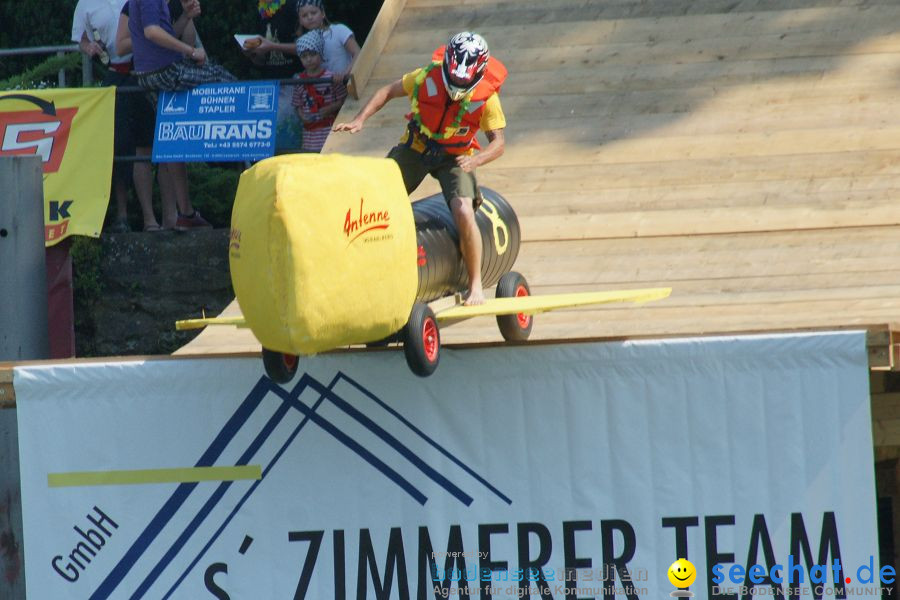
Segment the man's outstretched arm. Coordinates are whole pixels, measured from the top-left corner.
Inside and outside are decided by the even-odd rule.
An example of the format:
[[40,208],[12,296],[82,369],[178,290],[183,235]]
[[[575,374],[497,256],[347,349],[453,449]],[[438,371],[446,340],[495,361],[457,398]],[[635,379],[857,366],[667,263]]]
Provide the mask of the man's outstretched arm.
[[352,133],[357,133],[363,129],[363,125],[366,120],[377,112],[391,99],[406,96],[401,79],[384,86],[375,92],[366,104],[352,120],[348,122],[337,123],[333,127],[333,131],[346,131]]

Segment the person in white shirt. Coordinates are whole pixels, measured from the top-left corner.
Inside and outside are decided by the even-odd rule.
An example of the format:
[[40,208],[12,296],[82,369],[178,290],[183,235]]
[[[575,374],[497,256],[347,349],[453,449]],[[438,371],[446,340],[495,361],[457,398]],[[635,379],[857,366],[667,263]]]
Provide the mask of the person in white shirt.
[[342,83],[349,74],[360,51],[359,46],[352,31],[345,25],[339,23],[331,24],[327,18],[322,0],[298,0],[297,5],[300,27],[299,34],[302,35],[313,30],[321,30],[324,38],[323,65],[326,70],[332,72],[334,83]]
[[[108,86],[136,85],[131,73],[133,65],[130,52],[118,53],[116,39],[120,12],[126,0],[79,0],[74,11],[71,40],[79,44],[82,52],[91,57],[98,58],[108,69],[101,85]],[[114,122],[114,154],[121,156],[131,156],[137,153],[149,154],[153,131],[152,109],[141,94],[117,94]],[[153,211],[152,202],[152,172],[150,162],[138,162],[113,164],[113,188],[117,209],[117,220],[107,231],[118,232],[130,231],[127,218],[128,184],[131,179],[142,210],[144,232],[161,230]]]

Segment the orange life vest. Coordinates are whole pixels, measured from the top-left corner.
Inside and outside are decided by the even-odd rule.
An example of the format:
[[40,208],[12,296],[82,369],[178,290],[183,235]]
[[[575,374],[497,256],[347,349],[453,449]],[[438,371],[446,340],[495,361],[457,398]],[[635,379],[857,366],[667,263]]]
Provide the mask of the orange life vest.
[[[434,52],[431,64],[425,67],[424,77],[418,87],[418,92],[413,99],[413,111],[406,116],[411,122],[411,129],[417,129],[423,135],[443,147],[445,151],[451,154],[464,154],[471,148],[481,149],[476,137],[487,99],[499,91],[507,75],[507,69],[497,58],[490,57],[483,77],[470,94],[468,101],[452,102],[443,82],[441,67],[445,48],[441,47]],[[457,132],[445,138],[447,128],[451,126],[459,120]],[[466,105],[466,113],[460,115],[460,111]]]

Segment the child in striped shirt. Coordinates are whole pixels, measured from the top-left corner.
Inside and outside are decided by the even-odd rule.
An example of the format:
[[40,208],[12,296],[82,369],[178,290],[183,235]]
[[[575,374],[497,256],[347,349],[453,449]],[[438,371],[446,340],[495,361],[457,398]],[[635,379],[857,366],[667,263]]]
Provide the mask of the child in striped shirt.
[[[304,129],[303,133],[302,150],[309,152],[320,152],[327,138],[336,116],[347,96],[345,84],[329,81],[324,83],[300,83],[295,86],[292,98],[292,104],[303,124]],[[323,65],[324,40],[321,31],[315,30],[306,33],[297,40],[298,54],[305,70],[299,76],[299,80],[332,78],[332,73],[326,70]]]

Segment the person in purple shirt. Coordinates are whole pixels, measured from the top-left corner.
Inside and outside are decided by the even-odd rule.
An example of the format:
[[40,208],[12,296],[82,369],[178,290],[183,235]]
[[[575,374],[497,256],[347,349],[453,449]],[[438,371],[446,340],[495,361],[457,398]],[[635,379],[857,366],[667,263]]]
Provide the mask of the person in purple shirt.
[[[166,0],[129,0],[129,13],[128,26],[131,37],[135,69],[134,73],[140,86],[150,92],[155,105],[157,99],[155,92],[185,90],[207,83],[236,81],[236,77],[221,66],[208,59],[204,49],[195,46],[193,20],[201,13],[199,0],[180,0],[186,18],[179,18],[174,27]],[[179,212],[174,228],[180,230],[212,227],[190,203],[186,165],[182,163],[166,163]]]

